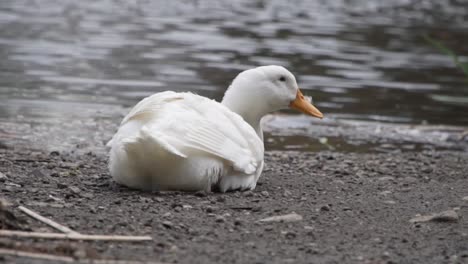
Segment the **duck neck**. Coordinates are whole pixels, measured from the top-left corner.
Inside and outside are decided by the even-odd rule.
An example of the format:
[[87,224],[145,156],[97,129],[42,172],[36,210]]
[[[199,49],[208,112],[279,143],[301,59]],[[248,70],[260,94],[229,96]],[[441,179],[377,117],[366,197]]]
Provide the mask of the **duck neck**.
[[232,111],[238,114],[254,129],[261,140],[263,141],[263,132],[261,126],[261,119],[269,112],[262,104],[260,100],[258,100],[259,97],[254,96],[247,98],[242,98],[242,100],[237,99],[228,93],[224,97],[221,103],[227,107]]

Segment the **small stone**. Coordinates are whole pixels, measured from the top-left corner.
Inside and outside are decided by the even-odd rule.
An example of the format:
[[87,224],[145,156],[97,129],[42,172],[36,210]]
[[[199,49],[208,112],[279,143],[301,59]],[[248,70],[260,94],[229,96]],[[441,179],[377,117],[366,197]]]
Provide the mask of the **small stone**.
[[157,197],[153,199],[156,200],[158,202],[163,202],[164,200],[165,199],[161,197]]
[[260,206],[256,206],[252,208],[252,212],[258,212],[262,211],[262,207]]
[[288,190],[285,190],[283,193],[283,197],[289,197],[293,194]]
[[255,194],[251,191],[247,191],[243,192],[243,195],[246,197],[253,197],[254,195]]
[[245,245],[249,247],[255,247],[255,242],[251,241],[248,241],[248,243],[247,241]]
[[69,186],[63,183],[59,183],[58,181],[57,186],[58,189],[63,189],[68,187]]
[[208,194],[204,191],[199,191],[194,194],[194,195],[198,197],[206,197],[207,195]]
[[172,222],[165,220],[167,221],[163,221],[162,224],[165,228],[171,229],[173,227],[173,223]]
[[163,217],[167,217],[166,218],[171,216],[172,214],[169,212],[167,212],[163,214]]
[[237,218],[234,220],[234,225],[239,226],[240,226],[244,223],[243,222],[241,219]]
[[225,222],[225,218],[223,216],[219,216],[219,215],[215,217],[215,222],[220,223],[221,223]]
[[81,193],[80,196],[84,197],[82,198],[93,199],[94,197],[94,195],[92,193],[84,192],[86,193]]
[[417,215],[409,221],[412,223],[417,223],[433,221],[434,222],[456,222],[459,220],[459,216],[455,210],[448,210],[439,213],[435,213],[430,215]]
[[468,201],[468,196],[466,196],[461,199],[464,201]]
[[68,187],[73,193],[78,194],[82,191],[77,187],[75,186],[70,186]]
[[45,175],[40,169],[36,169],[34,170],[29,174],[32,176],[36,178],[41,178],[45,177]]
[[385,196],[392,193],[391,191],[385,190],[387,191],[383,191],[378,194],[380,195],[384,195]]
[[216,208],[211,206],[207,206],[205,210],[207,213],[213,213],[216,209]]
[[414,177],[408,176],[409,177],[405,177],[403,180],[408,183],[411,184],[417,183],[418,181],[419,180]]
[[324,205],[320,207],[320,211],[330,211],[330,206],[326,205]]
[[432,172],[432,168],[428,167],[426,167],[421,170],[423,173],[431,173]]
[[0,173],[0,182],[5,182],[7,180],[7,176],[1,172]]
[[392,205],[396,204],[396,202],[392,200],[387,200],[382,202],[385,204],[389,204]]
[[391,176],[382,176],[384,177],[379,177],[378,180],[381,181],[395,181],[395,178]]
[[60,155],[59,151],[52,151],[48,154],[51,156],[59,156]]
[[261,194],[262,196],[267,197],[269,196],[269,192],[267,191],[262,191]]
[[296,236],[296,233],[289,231],[285,233],[285,237],[288,239],[292,239],[296,238],[297,234]]
[[259,220],[259,222],[294,222],[303,220],[303,217],[300,215],[293,212],[293,213],[288,214],[269,217]]

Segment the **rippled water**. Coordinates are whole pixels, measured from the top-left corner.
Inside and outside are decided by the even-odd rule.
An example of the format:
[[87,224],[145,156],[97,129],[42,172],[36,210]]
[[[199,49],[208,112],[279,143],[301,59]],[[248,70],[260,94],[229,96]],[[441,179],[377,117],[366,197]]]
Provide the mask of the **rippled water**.
[[443,42],[461,55],[468,55],[468,1],[410,0],[378,1],[357,0],[321,1],[290,1],[212,0],[175,1],[85,0],[76,1],[56,0],[5,0],[0,3],[0,120],[11,122],[51,118],[64,121],[97,117],[115,119],[116,109],[131,106],[143,97],[162,90],[189,91],[219,99],[232,79],[239,71],[259,65],[274,64],[283,65],[295,73],[302,88],[314,97],[315,104],[327,115],[339,118],[388,122],[468,125],[468,81],[460,70],[456,69],[449,57],[440,53],[421,38],[425,33]]

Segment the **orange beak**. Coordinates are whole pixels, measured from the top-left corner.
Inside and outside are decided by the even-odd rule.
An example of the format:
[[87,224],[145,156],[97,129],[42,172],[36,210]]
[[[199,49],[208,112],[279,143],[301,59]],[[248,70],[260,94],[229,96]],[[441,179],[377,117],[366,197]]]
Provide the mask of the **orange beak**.
[[321,119],[323,118],[323,114],[314,106],[307,100],[305,98],[301,91],[298,89],[296,96],[296,98],[292,101],[291,102],[289,106],[294,109],[298,110],[304,113]]

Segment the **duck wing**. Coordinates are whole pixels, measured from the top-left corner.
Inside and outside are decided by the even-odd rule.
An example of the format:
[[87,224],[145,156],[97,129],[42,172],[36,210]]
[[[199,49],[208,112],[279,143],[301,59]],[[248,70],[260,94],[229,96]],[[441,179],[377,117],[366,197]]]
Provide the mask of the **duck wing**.
[[[262,165],[264,150],[263,141],[259,138],[254,129],[237,114],[231,111],[222,104],[204,97],[189,93],[176,93],[171,91],[156,94],[146,98],[136,105],[124,119],[119,130],[125,130],[125,126],[133,126],[132,130],[138,132],[125,137],[121,142],[130,147],[135,142],[151,139],[157,146],[172,154],[185,158],[194,153],[203,153],[212,155],[231,164],[234,170],[247,174],[252,174]],[[118,131],[113,140],[120,136]],[[134,126],[140,126],[135,130]]]

